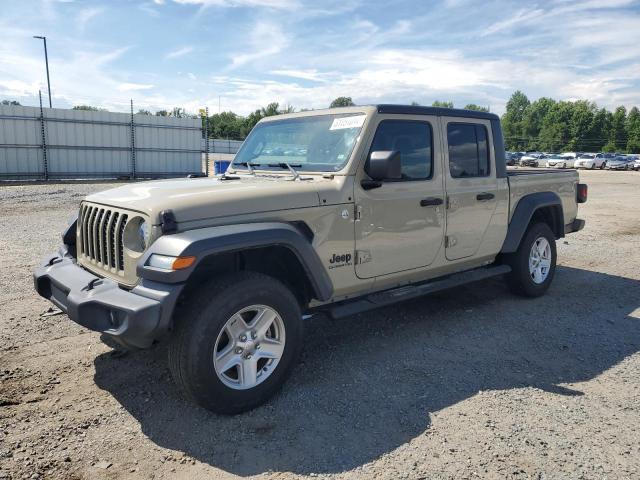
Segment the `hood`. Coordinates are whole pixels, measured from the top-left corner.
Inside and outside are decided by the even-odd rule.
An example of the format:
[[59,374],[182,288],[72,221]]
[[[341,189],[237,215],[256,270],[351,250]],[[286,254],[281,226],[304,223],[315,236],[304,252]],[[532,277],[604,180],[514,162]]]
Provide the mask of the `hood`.
[[309,180],[292,181],[290,176],[270,176],[240,177],[239,179],[223,180],[219,178],[189,178],[133,183],[87,196],[87,201],[139,212],[147,214],[154,225],[159,223],[159,215],[162,210],[171,209],[178,222],[183,222],[224,216],[273,211],[287,209],[320,206],[318,187],[319,183],[331,181],[320,177],[313,177]]

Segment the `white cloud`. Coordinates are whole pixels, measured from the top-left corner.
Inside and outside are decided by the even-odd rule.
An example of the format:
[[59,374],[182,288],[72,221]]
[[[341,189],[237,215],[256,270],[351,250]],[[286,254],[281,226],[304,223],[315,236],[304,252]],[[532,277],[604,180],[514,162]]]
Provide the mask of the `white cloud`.
[[[541,0],[524,9],[521,3],[489,2],[479,11],[470,0],[444,0],[421,12],[386,9],[358,0],[176,0],[197,6],[209,16],[189,17],[190,8],[172,8],[183,16],[170,18],[176,28],[163,35],[160,50],[157,40],[141,35],[136,47],[125,47],[115,26],[114,35],[88,41],[74,27],[83,5],[63,5],[50,1],[49,10],[56,20],[46,17],[34,28],[51,35],[50,56],[54,104],[70,106],[81,102],[112,109],[128,109],[129,98],[133,96],[136,108],[158,109],[179,106],[195,111],[206,104],[215,109],[221,94],[225,108],[244,115],[272,101],[308,108],[326,107],[335,96],[351,96],[359,103],[453,100],[458,107],[471,102],[488,105],[500,114],[510,94],[518,88],[534,99],[542,95],[562,99],[587,98],[607,107],[640,104],[640,16],[630,8],[631,0],[594,1]],[[0,20],[0,97],[26,97],[32,105],[38,88],[47,89],[41,47],[31,39],[33,26],[19,14],[12,18],[4,13]],[[206,34],[208,44],[197,50],[207,57],[200,63],[189,64],[188,72],[172,72],[156,60],[179,58],[193,51],[205,27],[220,25]],[[142,27],[163,28],[169,14],[151,18],[131,6]],[[170,1],[140,0],[159,14],[167,14]],[[109,9],[99,22],[120,24]],[[242,12],[207,9],[213,7],[251,7]],[[52,23],[63,25],[66,20],[72,27],[49,30]],[[134,55],[147,55],[152,62],[138,62]],[[86,14],[89,22],[97,17]]]
[[274,70],[269,73],[276,75],[313,81],[321,82],[326,81],[325,74],[319,73],[316,69],[304,70],[298,70],[290,69],[292,70],[283,69],[281,70]]
[[181,48],[171,51],[165,55],[165,59],[172,59],[181,57],[190,53],[195,49],[191,46],[186,46]]
[[153,88],[155,86],[152,84],[147,84],[127,83],[123,83],[118,86],[118,90],[121,91],[126,92],[133,91],[148,90]]
[[545,14],[544,10],[540,9],[530,9],[532,10],[522,9],[509,18],[497,22],[491,25],[482,32],[482,36],[486,36],[509,29],[519,24],[526,23],[541,17]]
[[278,54],[288,46],[290,42],[283,30],[278,24],[264,21],[259,21],[252,29],[249,38],[247,51],[240,53],[236,53],[232,55],[232,68],[236,68],[251,62],[257,61],[266,57]]
[[176,3],[183,4],[199,5],[205,7],[263,7],[277,9],[288,9],[298,7],[299,3],[295,0],[172,0]]
[[90,21],[104,12],[104,8],[98,7],[93,8],[87,8],[80,10],[76,17],[77,25],[80,31],[84,31],[87,25]]

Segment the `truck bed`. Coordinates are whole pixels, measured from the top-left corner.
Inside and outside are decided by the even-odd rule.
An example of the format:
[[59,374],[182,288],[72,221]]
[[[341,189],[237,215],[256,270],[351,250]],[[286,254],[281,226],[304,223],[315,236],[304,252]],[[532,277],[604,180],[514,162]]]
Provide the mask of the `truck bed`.
[[542,191],[551,191],[557,194],[560,198],[562,202],[565,226],[571,224],[577,215],[576,192],[576,186],[579,180],[579,176],[577,171],[572,169],[530,169],[507,170],[507,176],[510,192],[509,222],[510,221],[519,200],[525,195]]

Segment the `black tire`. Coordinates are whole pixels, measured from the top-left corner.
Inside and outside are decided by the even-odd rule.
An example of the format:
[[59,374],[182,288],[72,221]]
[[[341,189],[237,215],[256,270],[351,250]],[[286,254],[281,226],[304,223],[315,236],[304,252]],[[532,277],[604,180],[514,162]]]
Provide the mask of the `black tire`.
[[[168,351],[169,366],[175,382],[188,398],[210,411],[223,414],[235,414],[255,408],[269,399],[280,389],[290,374],[298,359],[301,350],[303,333],[301,310],[293,293],[278,280],[262,274],[251,272],[240,272],[218,278],[202,286],[189,297],[185,306],[176,312],[175,326]],[[216,372],[213,361],[214,349],[218,336],[229,319],[236,313],[249,305],[263,305],[274,309],[282,320],[286,334],[282,356],[272,372],[266,379],[252,388],[240,390],[225,385]]]
[[[545,293],[553,280],[555,272],[557,256],[555,240],[555,235],[546,223],[537,223],[530,226],[524,236],[516,252],[505,257],[506,263],[511,266],[512,270],[506,277],[507,283],[512,292],[519,295],[529,297],[539,297]],[[551,253],[551,263],[548,274],[542,283],[535,283],[529,271],[529,256],[534,243],[541,237],[545,238],[549,242]]]

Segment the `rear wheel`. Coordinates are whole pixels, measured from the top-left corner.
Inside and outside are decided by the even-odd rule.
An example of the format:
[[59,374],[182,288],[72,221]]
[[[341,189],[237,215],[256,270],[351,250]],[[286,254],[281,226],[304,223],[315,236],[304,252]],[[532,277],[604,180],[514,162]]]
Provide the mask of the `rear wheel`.
[[555,272],[557,254],[556,253],[555,235],[546,223],[538,223],[530,226],[523,238],[516,252],[507,256],[506,261],[511,267],[512,271],[507,277],[508,285],[513,292],[520,295],[531,297],[537,297],[543,295],[549,287],[553,279]]
[[284,384],[295,364],[301,349],[303,331],[300,307],[294,295],[278,280],[258,273],[242,272],[212,281],[189,297],[188,305],[178,313],[174,334],[169,349],[169,365],[174,380],[189,399],[214,412],[232,414],[252,409],[268,400]]

